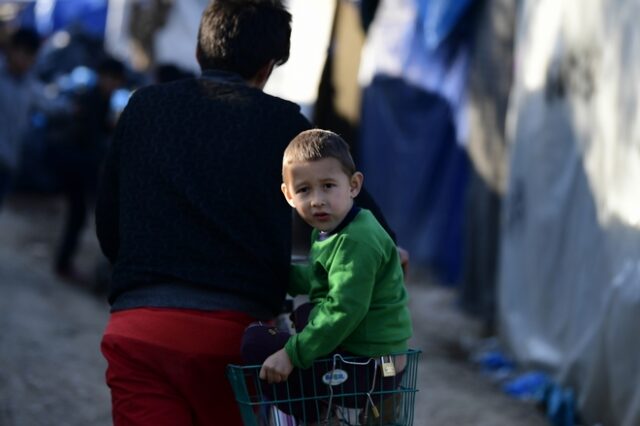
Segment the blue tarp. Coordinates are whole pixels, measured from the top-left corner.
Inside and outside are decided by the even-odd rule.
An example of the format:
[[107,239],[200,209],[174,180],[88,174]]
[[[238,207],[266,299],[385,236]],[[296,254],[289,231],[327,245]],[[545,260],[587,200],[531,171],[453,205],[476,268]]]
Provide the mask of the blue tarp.
[[458,281],[462,262],[462,231],[464,190],[468,173],[468,163],[465,151],[456,141],[452,110],[449,104],[442,96],[411,85],[400,78],[377,75],[363,93],[362,123],[359,166],[364,173],[367,187],[383,210],[388,221],[397,234],[398,243],[410,251],[412,262],[429,266],[443,283],[454,283]]
[[467,137],[466,87],[471,30],[475,21],[476,0],[417,0],[413,2],[389,0],[380,4],[363,48],[359,79],[363,87],[360,139],[358,146],[361,151],[358,165],[364,170],[366,185],[377,200],[397,235],[399,244],[409,250],[413,264],[430,269],[441,283],[458,284],[462,274],[464,199],[470,170],[465,146]]
[[102,38],[105,32],[107,11],[108,7],[108,0],[34,0],[23,9],[20,15],[20,25],[36,28],[41,35],[47,36],[72,24],[76,24],[81,26],[84,32],[96,37]]
[[449,37],[459,24],[460,21],[471,4],[477,0],[420,0],[418,4],[419,21],[422,27],[424,38],[427,48],[435,50]]

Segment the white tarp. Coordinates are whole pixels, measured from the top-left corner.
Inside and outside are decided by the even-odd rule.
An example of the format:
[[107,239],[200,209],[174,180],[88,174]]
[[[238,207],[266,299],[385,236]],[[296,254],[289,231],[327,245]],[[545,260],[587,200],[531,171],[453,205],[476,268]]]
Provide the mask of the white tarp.
[[305,114],[309,118],[317,97],[322,72],[329,48],[332,27],[336,5],[336,1],[320,0],[287,0],[288,9],[292,15],[292,29],[290,58],[285,64],[275,69],[265,88],[265,92],[300,104]]
[[640,95],[640,0],[525,0],[521,4],[517,29],[515,76],[509,115],[508,134],[512,149],[508,192],[505,204],[500,267],[499,312],[502,337],[519,360],[526,364],[547,367],[563,385],[573,388],[577,393],[578,407],[587,424],[640,426],[640,114],[638,104]]

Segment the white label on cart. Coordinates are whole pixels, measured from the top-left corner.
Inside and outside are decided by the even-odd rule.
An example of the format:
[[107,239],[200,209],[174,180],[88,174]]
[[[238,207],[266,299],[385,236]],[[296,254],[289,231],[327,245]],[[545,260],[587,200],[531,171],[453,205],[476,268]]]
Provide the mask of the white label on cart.
[[348,375],[346,371],[340,369],[336,369],[325,373],[322,377],[322,381],[326,384],[332,386],[339,385],[343,383],[348,379]]

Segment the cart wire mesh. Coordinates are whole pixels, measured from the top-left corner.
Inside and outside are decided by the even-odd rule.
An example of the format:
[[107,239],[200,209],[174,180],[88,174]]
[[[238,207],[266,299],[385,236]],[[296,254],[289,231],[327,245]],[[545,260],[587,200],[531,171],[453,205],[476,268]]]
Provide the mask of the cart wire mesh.
[[[259,378],[260,365],[243,366],[230,364],[227,368],[227,376],[231,384],[245,426],[300,426],[315,425],[340,426],[408,426],[413,424],[418,361],[421,352],[413,349],[406,352],[393,354],[383,358],[343,357],[339,355],[315,361],[310,369],[304,370],[294,369],[288,380],[279,384],[270,384]],[[387,367],[391,364],[391,373]]]

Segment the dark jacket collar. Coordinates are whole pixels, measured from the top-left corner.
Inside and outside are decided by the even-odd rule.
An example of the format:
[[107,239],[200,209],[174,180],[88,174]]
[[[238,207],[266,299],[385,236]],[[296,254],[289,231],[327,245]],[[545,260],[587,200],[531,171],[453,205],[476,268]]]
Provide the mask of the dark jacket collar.
[[318,240],[322,241],[323,240],[333,235],[338,233],[346,227],[350,223],[351,223],[361,209],[361,208],[354,204],[343,220],[341,222],[335,229],[329,232],[319,231],[318,236]]
[[226,83],[243,84],[247,84],[245,80],[239,74],[231,72],[219,70],[206,70],[202,72],[202,77],[204,78],[213,80],[217,82]]

